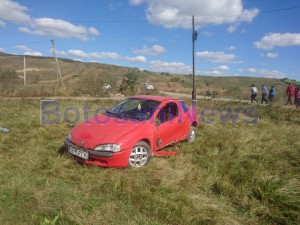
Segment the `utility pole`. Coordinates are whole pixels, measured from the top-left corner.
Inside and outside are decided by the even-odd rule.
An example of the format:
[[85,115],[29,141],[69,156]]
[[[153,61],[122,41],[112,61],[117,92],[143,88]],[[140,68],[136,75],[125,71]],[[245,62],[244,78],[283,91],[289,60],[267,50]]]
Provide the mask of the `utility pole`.
[[198,32],[196,30],[195,32],[194,21],[194,16],[193,14],[192,21],[192,31],[193,29],[192,38],[192,50],[193,66],[193,87],[192,96],[192,100],[196,100],[196,96],[195,81],[195,48],[194,44],[198,36]]
[[58,75],[59,77],[60,78],[62,87],[64,87],[64,85],[61,73],[58,62],[55,51],[54,45],[54,41],[55,40],[51,39],[52,47],[54,56],[56,61],[57,69],[57,82],[58,80]]
[[195,31],[194,22],[194,16],[193,14],[192,21],[192,47],[193,69],[193,83],[192,100],[192,112],[193,116],[197,117],[197,103],[196,96],[195,79],[195,47],[194,45],[198,35],[197,31]]
[[24,66],[23,75],[24,81],[24,85],[26,85],[26,57],[24,54]]

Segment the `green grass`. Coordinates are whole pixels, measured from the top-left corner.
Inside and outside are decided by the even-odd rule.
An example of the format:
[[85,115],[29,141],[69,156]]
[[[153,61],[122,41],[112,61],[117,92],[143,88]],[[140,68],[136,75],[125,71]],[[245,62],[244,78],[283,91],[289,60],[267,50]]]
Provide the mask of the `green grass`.
[[[0,133],[0,224],[147,224],[151,225],[168,224],[293,224],[300,224],[300,144],[299,137],[300,113],[294,109],[275,106],[257,106],[257,113],[260,117],[259,122],[251,126],[244,123],[245,116],[241,115],[236,124],[222,123],[216,114],[215,122],[210,126],[201,124],[197,130],[198,134],[196,141],[190,144],[183,142],[168,148],[179,153],[176,157],[154,157],[146,167],[137,170],[123,169],[106,169],[78,164],[71,157],[61,154],[64,138],[72,127],[63,121],[59,124],[43,126],[40,123],[40,102],[36,100],[0,100],[0,126],[10,128],[10,133]],[[219,107],[223,110],[231,106],[235,111],[238,107],[247,108],[249,104],[199,101],[199,111],[208,106],[216,111]],[[60,100],[62,114],[64,107],[72,106],[83,107],[84,101]],[[93,110],[100,106],[110,107],[116,102],[110,101],[89,101],[89,105]]]

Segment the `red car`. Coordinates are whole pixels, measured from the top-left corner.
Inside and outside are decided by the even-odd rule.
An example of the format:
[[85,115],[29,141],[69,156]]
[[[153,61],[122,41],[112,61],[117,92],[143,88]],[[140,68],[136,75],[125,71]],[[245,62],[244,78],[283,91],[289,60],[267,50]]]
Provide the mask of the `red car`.
[[69,153],[73,155],[75,159],[81,162],[102,167],[128,167],[137,168],[146,165],[152,155],[160,156],[174,154],[174,152],[164,152],[160,149],[183,140],[190,142],[194,141],[196,133],[196,127],[198,123],[195,110],[189,108],[181,101],[169,97],[153,96],[135,96],[126,99],[105,112],[78,125],[70,132],[65,140],[65,144]]

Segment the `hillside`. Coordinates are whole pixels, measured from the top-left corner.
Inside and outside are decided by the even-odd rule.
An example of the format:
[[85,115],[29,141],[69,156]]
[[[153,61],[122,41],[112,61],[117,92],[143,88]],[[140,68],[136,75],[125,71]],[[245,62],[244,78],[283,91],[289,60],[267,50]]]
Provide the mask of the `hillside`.
[[[157,73],[146,71],[142,71],[138,69],[98,63],[90,63],[60,58],[59,63],[60,68],[66,89],[71,89],[67,91],[67,95],[88,95],[95,96],[108,94],[112,95],[117,93],[124,74],[130,71],[135,71],[139,76],[139,81],[140,90],[144,82],[152,83],[157,91],[165,91],[181,93],[191,93],[192,89],[192,75],[178,75],[166,73]],[[27,84],[24,88],[22,78],[19,78],[18,84],[14,84],[12,89],[1,81],[4,88],[0,94],[2,96],[22,96],[20,97],[34,96],[64,95],[65,89],[63,92],[57,89],[57,82],[56,63],[54,57],[46,57],[26,56],[26,68]],[[207,89],[216,90],[224,97],[242,99],[248,99],[250,85],[254,83],[259,89],[263,83],[268,86],[274,85],[277,89],[277,97],[284,97],[284,91],[286,87],[286,81],[266,78],[252,77],[220,77],[196,76],[197,95],[204,95]],[[12,55],[0,53],[0,69],[5,70],[14,70],[19,76],[23,76],[24,60],[24,56]],[[110,93],[103,93],[100,87],[105,83],[110,83],[113,87]]]

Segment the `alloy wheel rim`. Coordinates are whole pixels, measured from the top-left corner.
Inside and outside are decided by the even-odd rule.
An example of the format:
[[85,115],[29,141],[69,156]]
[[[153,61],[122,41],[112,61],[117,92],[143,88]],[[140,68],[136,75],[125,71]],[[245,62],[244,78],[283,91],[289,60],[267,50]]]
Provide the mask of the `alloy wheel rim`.
[[147,149],[141,146],[136,146],[132,151],[129,158],[129,163],[132,167],[137,168],[145,165],[148,159],[148,153]]

